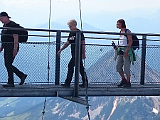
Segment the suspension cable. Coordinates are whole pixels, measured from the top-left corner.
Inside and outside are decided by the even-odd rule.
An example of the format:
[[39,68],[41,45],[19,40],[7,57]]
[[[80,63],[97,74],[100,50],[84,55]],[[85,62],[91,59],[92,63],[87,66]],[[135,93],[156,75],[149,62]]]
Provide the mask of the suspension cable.
[[[85,82],[86,94],[85,98],[87,102],[86,110],[87,108],[88,119],[90,120],[89,108],[88,99],[88,95],[87,91],[88,85],[86,79],[87,81],[87,77],[85,69],[85,58],[84,60],[84,70],[85,74],[84,72],[85,76]],[[82,25],[82,15],[81,4],[81,0],[79,0],[79,12],[80,18],[81,28],[81,32],[83,30]]]
[[[50,62],[49,61],[50,57],[49,53],[50,55],[50,45],[51,39],[50,41],[51,36],[51,32],[49,31],[49,39],[48,52],[48,76],[47,79],[49,84],[49,77],[50,73],[49,75],[50,69]],[[46,105],[47,97],[45,97],[44,105],[42,113],[42,120],[44,120],[44,117]],[[49,30],[51,29],[51,0],[50,1],[49,5],[50,4],[49,18]]]
[[82,15],[81,4],[81,0],[79,0],[79,10],[80,20],[81,26],[81,30],[83,30],[82,27]]
[[42,120],[44,120],[45,109],[46,107],[46,103],[47,99],[46,101],[47,97],[45,97],[44,105],[42,113]]
[[47,79],[49,83],[49,77],[50,73],[49,75],[50,69],[50,61],[49,63],[50,57],[50,45],[51,39],[50,41],[51,37],[51,31],[50,33],[51,25],[51,0],[50,1],[50,5],[49,18],[49,39],[48,52],[48,75]]

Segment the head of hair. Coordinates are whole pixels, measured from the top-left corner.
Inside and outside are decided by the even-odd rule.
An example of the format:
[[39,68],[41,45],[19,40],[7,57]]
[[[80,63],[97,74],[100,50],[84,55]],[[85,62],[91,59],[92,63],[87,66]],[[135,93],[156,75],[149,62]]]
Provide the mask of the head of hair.
[[69,25],[73,25],[77,26],[77,21],[74,19],[72,19],[68,21],[67,24]]
[[121,23],[121,27],[124,28],[126,28],[126,25],[124,19],[119,19],[117,22]]

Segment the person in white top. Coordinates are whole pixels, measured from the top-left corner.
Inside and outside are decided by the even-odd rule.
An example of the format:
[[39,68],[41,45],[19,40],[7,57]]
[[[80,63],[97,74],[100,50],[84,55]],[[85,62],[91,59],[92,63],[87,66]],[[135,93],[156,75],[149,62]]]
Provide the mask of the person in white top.
[[119,42],[119,46],[127,46],[127,40],[126,36],[122,35],[120,35]]
[[[121,77],[121,81],[120,84],[116,85],[119,87],[131,87],[130,78],[130,63],[131,65],[130,59],[128,55],[128,50],[130,49],[133,42],[132,41],[132,37],[131,35],[127,35],[127,37],[124,35],[120,35],[120,38],[118,47],[114,49],[117,50],[119,52],[117,58],[117,66],[116,64],[117,73],[118,71]],[[126,29],[126,25],[124,20],[123,19],[119,19],[117,22],[117,28],[121,30],[120,31],[121,33],[125,33]],[[131,33],[130,30],[127,30],[126,34],[127,33]],[[126,74],[126,78],[125,76]]]

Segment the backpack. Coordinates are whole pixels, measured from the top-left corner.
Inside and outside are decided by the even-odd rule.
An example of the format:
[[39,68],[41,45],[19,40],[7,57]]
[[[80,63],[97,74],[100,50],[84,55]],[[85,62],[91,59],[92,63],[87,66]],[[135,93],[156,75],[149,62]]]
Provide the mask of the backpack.
[[28,38],[28,31],[23,28],[24,27],[20,26],[18,27],[23,29],[24,30],[20,30],[18,36],[19,34],[19,40],[18,40],[20,43],[25,42],[27,42]]
[[18,36],[18,42],[20,43],[27,42],[28,38],[28,31],[24,29],[25,28],[16,23],[12,21],[11,25],[12,23],[12,27],[17,28],[21,28],[23,30],[17,30]]
[[[132,42],[133,40],[132,46],[133,50],[139,49],[139,40],[136,35],[132,35]],[[126,31],[130,29],[127,29],[126,29],[125,32],[126,33],[128,32]],[[128,35],[125,35],[127,39],[128,39],[127,36]]]

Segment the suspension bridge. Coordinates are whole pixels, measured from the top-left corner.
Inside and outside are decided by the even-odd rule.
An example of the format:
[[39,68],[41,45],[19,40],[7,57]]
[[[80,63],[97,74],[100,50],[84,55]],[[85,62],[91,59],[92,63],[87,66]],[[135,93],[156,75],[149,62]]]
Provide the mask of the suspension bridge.
[[[21,70],[25,71],[28,76],[23,86],[18,85],[19,79],[15,77],[15,88],[9,88],[11,87],[5,88],[0,85],[0,97],[59,97],[79,103],[85,105],[88,112],[89,108],[88,97],[97,96],[160,96],[160,81],[159,56],[158,56],[160,48],[159,44],[156,43],[160,41],[159,38],[160,34],[151,34],[131,33],[137,35],[140,39],[140,49],[136,52],[137,60],[133,66],[131,70],[131,84],[132,84],[131,88],[118,88],[117,85],[119,83],[120,79],[115,70],[114,51],[110,43],[113,41],[118,41],[118,36],[123,33],[110,32],[88,31],[83,31],[82,28],[81,1],[79,0],[79,10],[80,14],[81,28],[82,32],[86,35],[87,33],[86,42],[92,39],[92,40],[96,41],[105,40],[106,44],[86,44],[86,54],[87,58],[84,62],[86,71],[88,77],[89,83],[88,87],[84,88],[79,88],[79,83],[81,82],[81,78],[79,76],[79,65],[75,66],[75,74],[70,88],[62,87],[61,85],[64,81],[66,76],[67,68],[67,63],[69,62],[70,54],[69,48],[59,57],[56,54],[60,48],[63,44],[62,39],[66,39],[67,36],[70,31],[66,30],[51,30],[50,21],[51,23],[51,0],[50,1],[49,25],[49,29],[33,29],[25,28],[29,31],[48,33],[49,35],[29,34],[29,40],[34,36],[35,41],[20,44],[20,50],[14,64],[18,66]],[[0,54],[0,60],[1,68],[0,72],[1,76],[1,80],[0,84],[2,85],[7,82],[7,73],[4,66],[3,61],[3,56],[4,55]],[[80,48],[80,44],[77,40],[76,47],[77,52]],[[43,112],[42,120],[45,112],[46,99],[45,98]],[[80,57],[76,58],[76,62],[79,63]],[[39,41],[35,38],[42,38],[42,41]],[[11,28],[4,28],[0,27],[0,29],[13,29]],[[76,34],[80,37],[80,32]],[[80,39],[79,37],[76,39]],[[78,52],[75,54],[79,54]],[[89,117],[89,111],[88,114]]]

